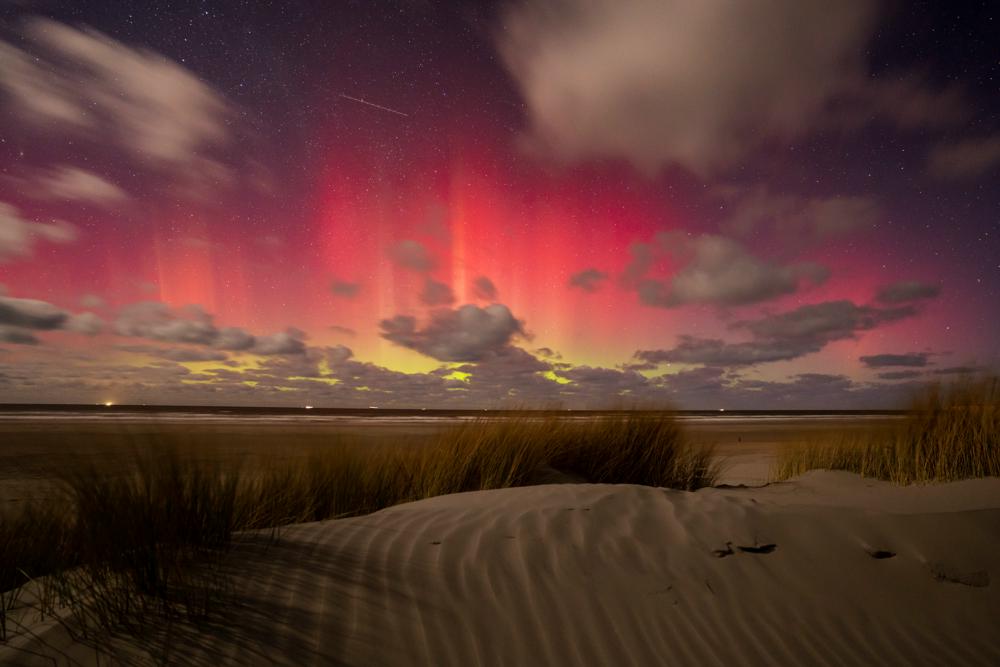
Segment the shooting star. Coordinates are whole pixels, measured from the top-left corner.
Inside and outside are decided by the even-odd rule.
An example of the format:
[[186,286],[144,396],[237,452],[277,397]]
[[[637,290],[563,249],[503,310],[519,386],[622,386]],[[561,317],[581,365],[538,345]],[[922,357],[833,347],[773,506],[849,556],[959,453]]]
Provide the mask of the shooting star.
[[341,94],[340,97],[388,112],[405,117],[409,117],[409,114],[390,108],[383,106],[358,98],[350,96],[345,94]]

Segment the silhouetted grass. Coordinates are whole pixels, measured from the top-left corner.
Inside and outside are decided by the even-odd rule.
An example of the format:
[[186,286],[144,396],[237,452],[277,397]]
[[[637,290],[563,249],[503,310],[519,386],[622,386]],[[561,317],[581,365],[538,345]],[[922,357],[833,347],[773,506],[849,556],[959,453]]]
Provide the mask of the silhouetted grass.
[[587,482],[644,484],[692,490],[712,483],[717,473],[710,449],[690,446],[670,414],[636,414],[581,420],[527,415],[478,419],[443,431],[428,443],[377,447],[338,443],[307,457],[254,466],[231,466],[196,456],[195,452],[158,443],[135,453],[128,467],[117,461],[111,475],[93,462],[80,465],[59,479],[59,500],[42,509],[35,505],[0,524],[0,630],[20,586],[44,574],[52,603],[71,607],[84,632],[91,627],[139,632],[151,614],[195,621],[207,617],[225,585],[217,570],[238,532],[372,512],[395,504],[443,494],[530,484],[543,471],[556,471]]
[[1000,378],[986,378],[961,382],[948,387],[930,386],[917,398],[907,416],[898,425],[853,436],[836,438],[824,443],[806,443],[788,447],[780,454],[773,474],[778,480],[793,477],[811,469],[846,470],[870,477],[906,484],[1000,475]]

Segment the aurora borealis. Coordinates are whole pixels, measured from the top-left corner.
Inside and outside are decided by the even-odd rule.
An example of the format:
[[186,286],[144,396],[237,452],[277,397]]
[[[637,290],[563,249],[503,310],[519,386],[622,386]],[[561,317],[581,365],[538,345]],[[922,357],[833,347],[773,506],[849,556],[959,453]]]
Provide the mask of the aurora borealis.
[[0,402],[225,404],[342,407],[492,407],[877,408],[893,406],[917,384],[996,367],[1000,296],[1000,64],[995,56],[1000,24],[991,3],[767,2],[737,6],[721,0],[512,0],[508,2],[124,3],[11,3],[0,8]]

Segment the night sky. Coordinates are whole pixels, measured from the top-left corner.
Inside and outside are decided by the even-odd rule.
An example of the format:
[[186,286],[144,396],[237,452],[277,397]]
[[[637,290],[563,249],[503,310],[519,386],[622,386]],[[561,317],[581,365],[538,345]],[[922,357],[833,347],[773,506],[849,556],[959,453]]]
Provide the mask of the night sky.
[[1000,283],[1000,9],[995,2],[876,2],[872,0],[513,0],[506,2],[7,2],[0,4],[0,402],[278,405],[330,407],[485,407],[893,408],[919,385],[997,369]]

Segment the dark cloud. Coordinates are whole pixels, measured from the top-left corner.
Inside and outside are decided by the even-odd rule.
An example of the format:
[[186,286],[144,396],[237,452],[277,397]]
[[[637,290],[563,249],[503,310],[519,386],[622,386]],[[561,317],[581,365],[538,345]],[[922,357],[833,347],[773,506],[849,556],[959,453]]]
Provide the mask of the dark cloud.
[[0,326],[3,330],[3,340],[7,342],[34,345],[40,341],[30,331],[50,331],[61,330],[93,336],[104,330],[105,325],[103,320],[95,314],[89,312],[74,314],[47,302],[36,300],[0,296]]
[[170,348],[139,345],[123,345],[116,348],[124,351],[151,356],[177,362],[190,362],[223,361],[228,360],[228,356],[222,352],[208,349],[188,347],[176,347]]
[[981,372],[983,369],[973,366],[957,366],[953,367],[949,367],[932,370],[932,373],[936,375],[952,375],[973,374]]
[[40,342],[37,337],[25,330],[17,328],[4,326],[0,325],[0,342],[27,345],[36,345]]
[[877,300],[885,304],[902,304],[937,297],[940,293],[940,286],[912,281],[897,283],[881,288],[876,295]]
[[213,321],[213,317],[198,305],[190,305],[175,311],[165,304],[158,302],[141,302],[127,306],[121,310],[114,324],[117,335],[169,342],[199,345],[225,350],[244,351],[260,355],[302,354],[305,350],[305,332],[292,328],[280,333],[257,337],[238,327],[218,328]]
[[640,350],[635,353],[635,358],[644,363],[628,366],[634,370],[649,370],[662,363],[699,364],[714,366],[742,366],[793,359],[821,349],[822,345],[816,343],[791,347],[770,340],[736,343],[727,343],[720,339],[705,339],[683,334],[674,348],[667,350]]
[[218,330],[217,334],[212,342],[213,347],[225,350],[238,351],[250,350],[255,344],[256,340],[254,336],[242,329],[237,327],[225,327]]
[[402,240],[390,247],[389,251],[389,255],[391,259],[401,266],[419,272],[426,272],[431,270],[435,267],[436,263],[434,259],[426,247],[418,241],[412,240]]
[[63,328],[69,320],[71,314],[49,303],[32,299],[24,299],[0,296],[0,325],[29,329],[42,330],[54,330]]
[[861,356],[859,359],[867,368],[900,367],[923,367],[928,365],[930,355],[926,353],[892,354],[882,354]]
[[678,363],[717,366],[743,366],[794,359],[819,351],[832,342],[856,337],[860,333],[916,314],[916,309],[911,306],[884,308],[856,304],[843,300],[807,305],[785,313],[768,315],[755,320],[740,321],[731,325],[732,330],[750,332],[751,341],[730,343],[717,339],[708,339],[681,335],[679,344],[669,350],[640,350],[633,356],[640,362],[647,364]]
[[187,306],[177,313],[168,306],[159,302],[141,302],[124,307],[120,312],[115,322],[115,330],[119,335],[172,342],[213,345],[221,334],[212,321],[212,317],[199,306],[195,305]]
[[476,298],[487,301],[495,301],[499,295],[496,287],[492,281],[486,276],[478,276],[473,283],[473,288]]
[[430,320],[423,328],[418,328],[416,318],[399,315],[381,322],[382,336],[394,343],[442,361],[477,361],[496,351],[509,345],[513,338],[524,333],[523,326],[504,304],[493,304],[483,308],[468,303],[456,309],[440,309],[432,312]]
[[634,285],[642,302],[648,305],[670,308],[688,304],[699,304],[721,306],[738,306],[762,302],[796,292],[803,283],[819,284],[825,281],[829,273],[824,267],[813,263],[782,265],[759,258],[751,254],[737,241],[722,236],[706,235],[690,238],[680,233],[668,232],[657,235],[654,249],[647,248],[637,252],[633,249],[634,264],[639,261],[648,269],[656,253],[673,255],[681,259],[683,266],[668,280],[641,277],[644,272],[633,265],[626,269],[626,275],[635,280]]
[[884,380],[888,380],[892,381],[899,380],[908,380],[917,378],[924,375],[924,371],[908,370],[903,371],[894,371],[879,373],[877,378]]
[[359,294],[361,287],[360,283],[354,282],[347,282],[338,280],[334,280],[331,285],[331,290],[335,295],[347,298],[354,298]]
[[588,268],[570,276],[569,283],[570,286],[579,288],[587,292],[596,292],[604,281],[608,278],[608,274],[595,268]]
[[258,337],[250,351],[255,354],[266,356],[279,355],[298,355],[306,352],[306,346],[304,341],[306,334],[301,330],[294,328],[289,328],[284,332]]
[[432,306],[440,306],[453,304],[455,300],[455,296],[450,286],[444,283],[436,281],[429,277],[424,281],[424,286],[420,294],[420,298],[423,303]]

